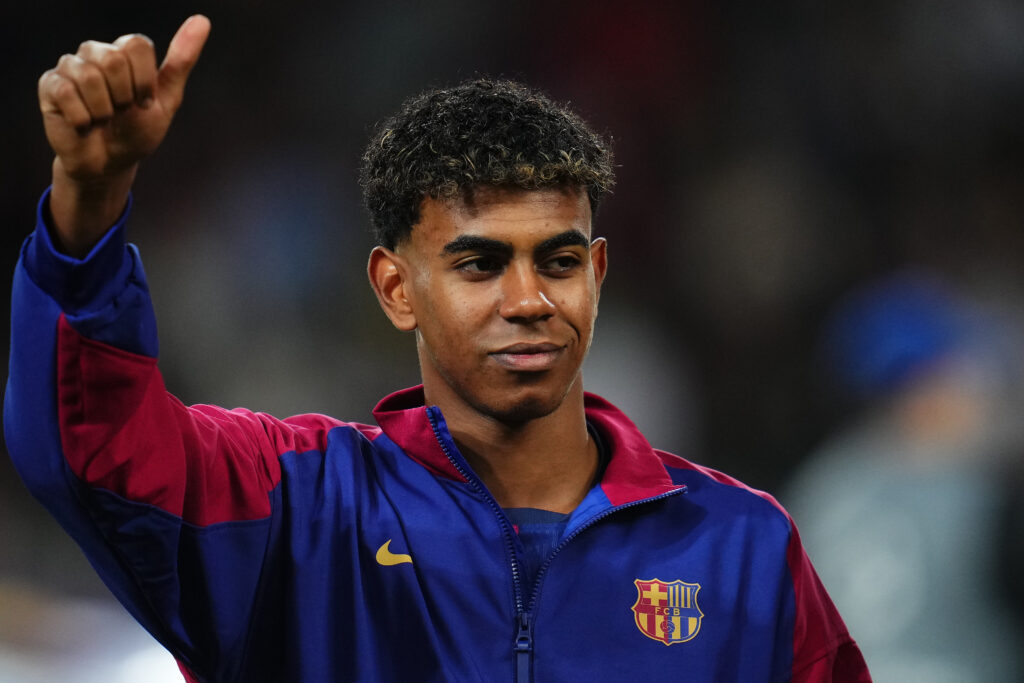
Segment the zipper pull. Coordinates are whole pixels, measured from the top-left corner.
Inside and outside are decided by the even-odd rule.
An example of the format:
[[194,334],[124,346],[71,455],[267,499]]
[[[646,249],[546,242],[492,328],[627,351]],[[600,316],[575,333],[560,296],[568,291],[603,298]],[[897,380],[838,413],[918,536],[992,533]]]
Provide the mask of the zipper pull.
[[532,638],[532,626],[529,613],[523,612],[518,615],[518,630],[514,647],[516,663],[516,683],[530,683],[532,679],[532,653],[533,649]]

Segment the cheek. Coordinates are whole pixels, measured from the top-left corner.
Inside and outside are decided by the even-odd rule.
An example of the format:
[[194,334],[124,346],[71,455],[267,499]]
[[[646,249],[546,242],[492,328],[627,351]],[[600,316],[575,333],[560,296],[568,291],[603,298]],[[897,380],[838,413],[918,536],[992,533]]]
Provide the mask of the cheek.
[[590,287],[574,293],[568,293],[563,297],[559,298],[556,304],[570,323],[582,333],[584,333],[593,328],[598,308],[595,288]]
[[485,297],[481,296],[482,292],[467,292],[465,287],[455,286],[450,286],[439,292],[436,302],[436,309],[437,314],[446,316],[448,326],[465,331],[472,328],[486,318],[490,308]]
[[460,316],[460,323],[466,326],[474,326],[482,324],[498,315],[503,294],[501,284],[498,280],[481,282],[467,282],[453,278],[444,283],[440,291],[439,296],[444,299],[446,309],[453,315]]
[[457,347],[464,348],[473,344],[473,339],[479,336],[488,326],[494,309],[482,288],[469,292],[460,283],[444,284],[434,279],[435,290],[422,291],[418,298],[417,317],[421,328],[433,346],[437,346],[439,352]]

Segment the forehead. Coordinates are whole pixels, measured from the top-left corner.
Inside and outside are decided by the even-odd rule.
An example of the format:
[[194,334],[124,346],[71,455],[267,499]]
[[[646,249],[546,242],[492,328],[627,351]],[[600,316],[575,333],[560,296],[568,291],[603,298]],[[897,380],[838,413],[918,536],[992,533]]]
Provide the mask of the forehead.
[[591,235],[591,212],[589,199],[585,191],[573,188],[566,189],[554,188],[533,191],[499,188],[486,188],[475,191],[471,195],[452,200],[425,199],[421,205],[420,220],[414,225],[408,240],[411,246],[437,253],[452,240],[463,235],[474,235],[525,247],[538,243],[554,235],[573,230],[583,233],[588,239]]

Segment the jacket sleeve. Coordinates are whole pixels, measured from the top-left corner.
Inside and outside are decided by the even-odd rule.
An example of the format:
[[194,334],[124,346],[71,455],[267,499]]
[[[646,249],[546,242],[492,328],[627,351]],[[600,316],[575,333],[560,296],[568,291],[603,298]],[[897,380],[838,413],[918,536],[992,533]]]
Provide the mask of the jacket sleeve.
[[795,603],[795,618],[793,628],[793,646],[792,683],[871,683],[871,677],[859,648],[852,638],[805,552],[794,524],[790,518],[791,534],[787,555],[787,560],[792,578]]
[[279,524],[274,513],[280,497],[279,455],[290,450],[324,450],[327,431],[336,423],[317,415],[282,421],[248,411],[184,405],[166,392],[157,365],[156,325],[141,262],[135,248],[124,243],[124,224],[131,206],[84,260],[68,258],[54,250],[46,224],[48,193],[39,204],[36,230],[24,243],[13,283],[11,360],[4,410],[4,429],[9,453],[26,485],[76,540],[106,584],[131,613],[198,678],[232,679],[247,647],[252,613],[264,602],[262,587],[272,580]]

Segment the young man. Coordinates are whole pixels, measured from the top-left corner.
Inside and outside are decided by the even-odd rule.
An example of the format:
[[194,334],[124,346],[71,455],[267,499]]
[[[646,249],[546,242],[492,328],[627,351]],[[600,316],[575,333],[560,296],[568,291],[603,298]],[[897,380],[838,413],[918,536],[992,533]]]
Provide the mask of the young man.
[[203,16],[182,25],[159,68],[149,39],[133,34],[109,44],[87,42],[40,79],[40,103],[55,158],[52,187],[40,203],[38,225],[24,246],[14,285],[12,361],[4,418],[9,449],[25,482],[78,541],[114,594],[177,657],[188,679],[202,681],[621,681],[663,677],[692,681],[868,681],[864,662],[811,568],[788,516],[769,496],[650,446],[629,420],[605,400],[584,393],[579,370],[591,339],[606,263],[606,243],[591,234],[591,215],[612,182],[610,151],[578,118],[519,85],[480,81],[414,98],[373,137],[364,160],[363,187],[380,242],[369,257],[369,280],[385,312],[398,329],[415,331],[424,385],[383,398],[374,413],[379,426],[352,424],[313,414],[279,420],[247,411],[183,405],[165,392],[156,364],[155,324],[138,253],[123,242],[131,185],[140,159],[158,148],[211,27]]

